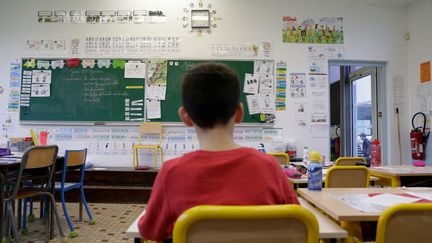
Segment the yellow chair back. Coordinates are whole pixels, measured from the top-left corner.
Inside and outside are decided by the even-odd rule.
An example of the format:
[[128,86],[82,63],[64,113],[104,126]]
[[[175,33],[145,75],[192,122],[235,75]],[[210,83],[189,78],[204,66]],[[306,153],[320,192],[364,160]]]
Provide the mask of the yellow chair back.
[[428,243],[432,241],[431,233],[428,231],[432,229],[432,203],[414,203],[412,204],[399,204],[388,208],[383,212],[378,221],[377,230],[376,243],[391,243],[395,242],[400,243]]
[[366,162],[365,158],[361,157],[341,157],[337,159],[335,163],[336,166],[354,166],[358,163],[366,163]]
[[173,242],[180,243],[217,242],[220,243],[250,243],[273,242],[279,243],[300,242],[314,243],[318,242],[319,233],[317,220],[311,212],[299,205],[268,205],[264,206],[196,206],[184,212],[177,220],[174,226],[173,237]]
[[280,164],[284,165],[288,165],[290,160],[289,159],[289,155],[288,157],[287,153],[281,152],[268,152],[267,154],[272,156],[276,158],[279,162]]
[[325,188],[360,188],[369,186],[370,176],[368,168],[361,166],[332,166],[327,172],[325,179]]

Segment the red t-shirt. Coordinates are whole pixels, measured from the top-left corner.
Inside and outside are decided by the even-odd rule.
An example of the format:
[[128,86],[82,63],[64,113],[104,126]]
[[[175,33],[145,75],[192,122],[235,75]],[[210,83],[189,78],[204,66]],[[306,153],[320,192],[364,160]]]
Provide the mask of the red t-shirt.
[[181,157],[165,162],[158,174],[155,181],[145,215],[139,220],[138,227],[143,239],[149,240],[160,241],[164,239],[172,233],[173,226],[177,218],[186,210],[197,205],[259,205],[282,204],[299,204],[297,197],[276,159],[252,148],[240,148],[226,151],[205,151],[201,150],[189,153]]

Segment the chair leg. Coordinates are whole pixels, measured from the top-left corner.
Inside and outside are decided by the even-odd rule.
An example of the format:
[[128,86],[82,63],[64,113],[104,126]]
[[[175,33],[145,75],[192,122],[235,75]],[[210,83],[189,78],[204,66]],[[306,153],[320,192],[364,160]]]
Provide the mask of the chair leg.
[[79,216],[78,214],[79,218],[80,223],[83,219],[82,218],[83,205],[82,196],[80,192],[79,201]]
[[48,196],[51,202],[52,208],[55,218],[59,232],[62,241],[65,241],[65,237],[64,233],[59,216],[55,201],[55,200],[52,194],[48,192],[44,192],[43,194]]
[[28,233],[28,229],[26,228],[26,224],[27,222],[26,221],[27,217],[26,219],[27,211],[27,203],[28,199],[26,198],[24,198],[23,201],[23,207],[22,224],[21,229],[20,231],[22,235],[27,235]]
[[74,226],[70,218],[67,210],[65,198],[64,191],[63,189],[61,192],[61,202],[64,214],[66,218],[69,228],[71,232],[67,235],[71,238],[74,238],[78,236],[78,232],[75,231]]
[[7,206],[7,212],[9,219],[12,230],[12,232],[14,239],[15,242],[18,243],[20,242],[17,226],[17,224],[15,218],[15,214],[14,216],[12,205],[9,203]]
[[11,242],[11,238],[9,226],[9,218],[8,207],[7,205],[11,202],[6,202],[4,206],[4,210],[3,223],[4,221],[3,229],[0,230],[3,230],[3,237],[2,241],[3,243],[7,243]]
[[33,197],[32,197],[29,199],[30,203],[30,207],[29,205],[30,209],[28,218],[28,222],[33,222],[35,218],[35,215],[33,213]]
[[80,188],[81,198],[87,213],[89,218],[89,224],[94,226],[95,222],[93,218],[87,203],[85,197],[84,193],[84,189],[82,185]]

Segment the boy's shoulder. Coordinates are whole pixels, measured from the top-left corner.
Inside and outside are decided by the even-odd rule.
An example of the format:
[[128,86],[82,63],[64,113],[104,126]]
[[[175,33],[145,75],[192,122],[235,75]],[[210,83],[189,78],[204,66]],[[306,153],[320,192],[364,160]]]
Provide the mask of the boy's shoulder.
[[201,161],[206,158],[221,158],[229,160],[229,159],[238,160],[240,159],[245,161],[252,162],[254,161],[259,162],[268,162],[273,163],[278,161],[274,157],[269,155],[264,152],[259,151],[253,148],[245,147],[241,147],[236,149],[223,151],[207,151],[199,150],[190,152],[183,155],[177,158],[172,159],[164,162],[163,166],[167,169],[171,169],[180,166],[184,166],[184,162],[197,161]]

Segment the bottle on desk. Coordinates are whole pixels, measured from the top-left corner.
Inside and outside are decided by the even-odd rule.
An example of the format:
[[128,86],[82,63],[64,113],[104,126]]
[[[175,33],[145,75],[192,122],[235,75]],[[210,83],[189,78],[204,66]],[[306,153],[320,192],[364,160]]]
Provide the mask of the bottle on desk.
[[381,167],[381,148],[380,141],[377,139],[373,139],[371,143],[371,166],[374,167]]
[[322,159],[318,151],[311,151],[309,155],[308,174],[308,189],[311,190],[322,190],[322,177],[323,179],[322,171],[322,167],[321,163]]

